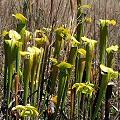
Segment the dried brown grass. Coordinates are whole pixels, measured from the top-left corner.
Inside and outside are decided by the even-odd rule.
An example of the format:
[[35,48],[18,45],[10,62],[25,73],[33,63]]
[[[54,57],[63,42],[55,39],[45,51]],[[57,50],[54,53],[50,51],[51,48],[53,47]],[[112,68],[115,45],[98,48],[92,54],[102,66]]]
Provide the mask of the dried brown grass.
[[[74,19],[72,20],[71,12],[71,8],[69,0],[54,0],[54,5],[51,12],[51,6],[49,0],[33,0],[30,5],[29,0],[1,0],[0,3],[0,92],[0,101],[3,94],[3,80],[4,60],[3,41],[1,34],[3,30],[17,29],[16,28],[17,21],[11,16],[14,13],[23,13],[28,19],[29,17],[28,25],[28,29],[31,31],[44,27],[48,27],[54,23],[54,27],[55,27],[67,24],[65,25],[71,28],[73,31],[76,26],[76,11],[77,5],[76,7],[76,2],[74,2]],[[119,41],[120,35],[120,1],[118,0],[85,0],[81,2],[83,3],[81,4],[87,4],[91,5],[91,9],[89,10],[84,10],[88,17],[92,17],[93,20],[90,24],[86,24],[85,27],[84,35],[90,38],[93,38],[97,40],[99,39],[99,34],[98,29],[99,31],[98,23],[99,19],[112,19],[116,20],[117,24],[116,26],[111,26],[109,31],[110,33],[110,37],[109,35],[110,42],[108,46],[118,44],[119,47],[120,45],[120,39]],[[117,84],[115,90],[117,94],[112,102],[116,102],[115,106],[119,107],[120,99],[119,88],[120,84],[119,80],[115,83]],[[120,54],[116,54],[115,64],[116,68],[116,69],[120,69]],[[98,48],[97,48],[96,53],[97,55],[97,52]]]

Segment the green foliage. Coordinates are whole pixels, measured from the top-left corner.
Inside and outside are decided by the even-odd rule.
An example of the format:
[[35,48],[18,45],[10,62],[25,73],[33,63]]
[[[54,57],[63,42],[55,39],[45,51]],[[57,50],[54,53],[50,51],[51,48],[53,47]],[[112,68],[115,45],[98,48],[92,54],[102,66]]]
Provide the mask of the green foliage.
[[107,52],[109,53],[113,51],[116,51],[114,52],[118,51],[118,46],[116,45],[117,46],[112,46],[106,49]]
[[104,57],[106,49],[106,45],[108,41],[108,24],[116,25],[115,24],[117,23],[113,20],[109,21],[111,20],[104,20],[100,19],[100,63],[103,64],[104,64]]
[[89,96],[92,97],[92,94],[94,90],[94,84],[80,83],[75,83],[72,87],[72,89],[77,88],[76,91],[77,94],[80,90],[81,93],[87,94],[91,95]]
[[78,48],[78,53],[83,54],[86,59],[86,50],[85,50],[81,48],[79,50]]
[[58,60],[54,58],[50,58],[50,59],[53,63],[55,66],[58,62]]
[[72,65],[68,63],[64,62],[61,62],[61,63],[57,65],[59,67],[60,71],[64,71],[68,68],[72,68]]
[[20,105],[18,105],[12,108],[12,111],[16,110],[20,110],[21,111],[20,116],[33,116],[31,115],[36,114],[38,116],[39,115],[38,111],[35,107],[31,106],[28,104],[26,106]]
[[[40,30],[36,30],[35,32],[35,36],[34,40],[38,42],[38,44],[42,44],[45,45],[48,41],[47,37],[44,33],[44,31]],[[39,38],[38,34],[42,34],[41,35]]]
[[12,14],[12,16],[13,16],[17,19],[21,20],[23,22],[21,23],[26,23],[26,22],[28,19],[21,14],[19,13],[15,14]]
[[59,40],[62,40],[58,38],[63,38],[63,39],[67,38],[67,37],[70,33],[70,32],[66,27],[65,29],[63,25],[62,27],[58,28],[56,28],[56,35]]
[[82,8],[86,8],[90,9],[92,7],[89,5],[84,5],[79,7],[81,8],[84,9]]
[[101,64],[100,67],[101,71],[103,72],[102,75],[102,80],[101,84],[98,98],[96,108],[94,113],[92,117],[92,120],[94,120],[95,119],[97,114],[98,114],[99,109],[102,102],[103,97],[105,93],[108,83],[110,82],[112,78],[110,77],[113,75],[115,75],[114,78],[115,76],[118,77],[117,74],[118,76],[118,72],[115,71],[111,68],[105,66]]
[[[118,79],[118,72],[117,71],[113,71],[113,69],[105,66],[101,64],[100,66],[101,70],[103,73],[104,75],[104,73],[110,75],[109,79],[108,80],[111,80],[111,77],[111,76],[115,76],[113,77],[112,78],[116,79],[117,77]],[[108,81],[108,82],[109,82],[110,81]]]
[[[100,65],[98,64],[100,68],[97,78],[99,77],[101,81],[101,85],[96,85],[97,81],[93,78],[94,76],[94,65],[93,67],[95,46],[99,43],[95,40],[83,36],[83,30],[84,24],[91,20],[87,20],[86,15],[82,11],[83,8],[90,8],[89,4],[84,6],[79,5],[77,13],[79,17],[77,22],[78,24],[76,37],[72,34],[69,29],[63,26],[55,29],[51,28],[44,28],[40,30],[36,30],[32,33],[31,31],[26,30],[26,23],[28,19],[21,14],[20,13],[11,15],[20,20],[17,26],[17,30],[3,31],[5,56],[5,65],[4,92],[8,84],[7,91],[4,96],[7,94],[6,119],[7,120],[9,119],[8,114],[10,103],[11,102],[10,91],[16,91],[12,84],[14,84],[12,78],[14,71],[16,71],[18,78],[18,82],[22,87],[24,92],[22,97],[23,101],[23,105],[19,105],[16,101],[16,105],[12,109],[11,111],[20,110],[20,114],[25,120],[27,116],[31,116],[34,120],[34,115],[38,116],[40,119],[44,117],[50,119],[49,114],[54,120],[63,115],[62,111],[67,104],[67,94],[69,90],[71,92],[70,97],[71,115],[67,117],[74,120],[75,110],[76,105],[77,107],[77,114],[78,120],[82,119],[83,115],[83,120],[87,119],[87,117],[93,120],[95,119],[99,112],[99,109],[104,98],[105,92],[108,84],[112,79],[116,79],[118,76],[118,72],[113,70],[114,62],[114,52],[118,51],[118,46],[112,46],[106,49],[107,44],[108,40],[108,24],[112,24],[114,25],[117,23],[113,20],[100,20]],[[92,104],[90,104],[94,101],[96,94],[96,88],[99,88],[99,92],[97,101],[95,107],[95,112],[92,111]],[[53,110],[49,104],[50,100],[49,97],[56,95],[55,99],[50,99],[54,104],[55,108],[53,113],[49,113],[48,108]],[[56,33],[55,36],[55,40],[50,39],[51,31]],[[107,61],[107,66],[105,66],[105,57],[107,57]],[[77,97],[76,97],[74,89],[75,90],[76,88]],[[77,99],[77,103],[75,103],[76,99]],[[107,56],[106,55],[106,50],[107,52]],[[100,87],[94,87],[98,86]]]

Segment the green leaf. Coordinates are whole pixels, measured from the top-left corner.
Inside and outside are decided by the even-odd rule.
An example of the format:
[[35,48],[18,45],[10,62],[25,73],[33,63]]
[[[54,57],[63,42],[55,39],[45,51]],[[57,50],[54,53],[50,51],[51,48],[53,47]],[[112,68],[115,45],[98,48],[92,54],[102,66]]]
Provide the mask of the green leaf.
[[59,37],[63,38],[63,39],[67,38],[67,37],[70,33],[69,29],[68,29],[63,26],[59,28],[56,28],[56,36]]
[[28,103],[25,107],[27,110],[32,110],[35,115],[36,113],[37,117],[39,114],[37,108],[34,107],[29,105]]
[[82,6],[79,7],[83,9],[85,8],[90,9],[92,7],[89,5],[84,5]]
[[79,83],[75,83],[72,87],[72,89],[73,89],[79,86]]
[[111,75],[111,79],[115,79],[118,78],[118,74],[119,76],[118,71],[116,71],[112,74]]
[[47,37],[44,32],[45,31],[40,30],[36,30],[34,34],[35,38],[33,39],[36,41],[40,44],[45,44],[49,42],[48,38]]
[[106,49],[106,50],[109,54],[111,51],[116,51],[114,52],[118,51],[118,47],[119,49],[118,45],[114,45],[116,46],[112,46]]
[[85,50],[81,48],[79,50],[78,48],[78,53],[85,55],[83,56],[86,57],[86,50]]
[[23,44],[22,42],[15,41],[17,42],[15,43],[17,47],[21,47]]
[[109,20],[109,24],[116,25],[116,21],[115,20],[111,20],[110,22]]
[[44,36],[44,31],[40,30],[35,30],[35,33],[34,34],[36,38],[39,33],[41,33],[39,34],[43,36],[39,37],[41,36],[37,37],[40,38]]
[[53,29],[51,28],[47,28],[43,27],[43,30],[46,36],[48,36],[49,35],[51,30]]
[[33,111],[31,110],[22,110],[22,113],[21,111],[20,116],[24,116],[25,117],[33,115]]
[[19,13],[15,14],[13,14],[11,15],[15,17],[15,18],[20,20],[24,23],[26,23],[26,22],[28,19],[21,14]]
[[27,51],[28,49],[28,53],[29,52],[32,54],[36,53],[35,52],[35,51],[32,47],[28,47]]
[[108,73],[114,73],[113,69],[105,66],[101,64],[100,67],[103,72]]
[[40,48],[40,49],[34,46],[30,47],[28,47],[28,51],[31,55],[35,55],[36,57],[41,54],[42,54],[44,49],[42,48]]
[[45,50],[41,47],[40,49],[34,46],[32,46],[32,47],[37,55],[38,54],[39,54],[43,52]]
[[5,30],[2,32],[2,36],[4,36],[5,37],[9,32]]
[[54,58],[50,58],[50,59],[54,64],[54,65],[58,63],[58,60]]
[[73,88],[77,88],[76,91],[77,94],[78,92],[79,91],[85,94],[89,94],[91,98],[92,96],[92,94],[94,90],[93,86],[94,88],[94,84],[88,83],[90,84],[86,83],[76,83],[72,86],[72,90]]
[[25,34],[26,40],[31,40],[32,39],[32,35],[30,31],[26,30],[25,29]]
[[68,68],[72,68],[74,66],[69,63],[63,62],[61,62],[61,63],[57,65],[61,71],[64,71]]
[[78,42],[74,36],[68,35],[67,39],[70,40],[71,40],[76,44],[80,44],[80,42]]
[[30,55],[30,52],[24,51],[20,51],[20,54],[23,56]]
[[13,41],[9,40],[5,40],[5,43],[11,45],[11,42]]
[[88,38],[84,36],[85,37],[81,37],[81,39],[85,42],[90,43],[90,42],[94,44],[98,43],[96,42],[98,41],[94,40]]
[[[82,88],[83,90],[84,84],[82,83],[80,84],[79,82],[79,85],[76,90],[76,92],[77,94],[79,90],[80,92]],[[82,92],[83,94],[83,91]]]
[[17,40],[21,39],[21,36],[18,34],[19,33],[13,30],[10,30],[9,33],[9,38]]
[[116,25],[116,21],[114,20],[106,20],[100,19],[100,23],[103,25],[108,24]]
[[26,106],[20,105],[18,105],[12,108],[12,111],[17,110],[21,110],[20,116],[30,116],[34,114],[36,114],[38,117],[39,114],[37,108],[34,107],[29,105],[28,103]]
[[43,36],[42,38],[34,38],[34,40],[38,42],[40,44],[46,44],[46,40]]
[[88,22],[92,22],[94,20],[90,17],[88,18],[86,18],[85,21]]
[[26,107],[22,105],[18,105],[14,107],[13,106],[12,111],[17,110],[24,110],[25,108]]

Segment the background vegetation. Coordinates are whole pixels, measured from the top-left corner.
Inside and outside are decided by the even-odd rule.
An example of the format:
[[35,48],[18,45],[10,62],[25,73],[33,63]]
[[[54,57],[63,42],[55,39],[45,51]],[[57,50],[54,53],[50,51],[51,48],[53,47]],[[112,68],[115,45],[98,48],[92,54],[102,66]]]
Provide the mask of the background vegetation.
[[[21,13],[28,18],[27,26],[28,30],[32,31],[32,32],[36,30],[36,29],[40,29],[44,27],[47,27],[53,24],[54,24],[54,27],[58,27],[62,25],[65,25],[72,28],[72,31],[74,31],[77,24],[76,17],[77,19],[77,11],[76,13],[77,7],[77,3],[75,0],[74,5],[74,9],[73,20],[72,18],[70,2],[69,0],[55,0],[54,2],[54,6],[55,7],[51,8],[50,1],[46,0],[13,0],[9,1],[5,0],[1,0],[0,3],[0,13],[1,11],[0,18],[0,68],[0,92],[1,90],[0,97],[0,101],[2,101],[3,95],[3,80],[4,74],[3,76],[4,70],[4,61],[5,55],[4,57],[3,42],[2,31],[5,30],[15,29],[17,24],[17,21],[10,15],[17,13]],[[89,4],[91,7],[91,9],[85,9],[84,11],[87,15],[87,16],[92,18],[93,20],[94,21],[88,24],[85,24],[85,28],[84,26],[85,32],[83,29],[83,35],[96,40],[99,38],[99,30],[98,23],[99,19],[113,19],[117,22],[116,26],[110,26],[109,29],[109,45],[107,46],[116,45],[120,46],[119,37],[120,39],[120,10],[119,5],[120,7],[120,1],[118,0],[82,0],[82,4],[84,5]],[[115,85],[111,101],[112,105],[119,109],[120,98],[119,94],[120,88],[119,78],[118,78]],[[119,61],[120,57],[118,51],[118,54],[115,54],[115,65],[114,69],[119,71],[119,66],[120,62]],[[99,48],[95,48],[95,65],[99,64],[98,63],[98,58]],[[112,111],[112,117],[115,116]],[[54,34],[52,37],[55,38]]]

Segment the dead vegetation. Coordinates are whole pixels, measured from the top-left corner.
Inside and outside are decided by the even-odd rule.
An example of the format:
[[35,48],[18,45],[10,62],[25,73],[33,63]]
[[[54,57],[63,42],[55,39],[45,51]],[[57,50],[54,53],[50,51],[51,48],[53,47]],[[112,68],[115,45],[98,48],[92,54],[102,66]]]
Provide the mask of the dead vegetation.
[[[0,97],[0,101],[2,100],[3,94],[3,81],[4,61],[3,40],[2,35],[2,31],[5,30],[15,29],[16,24],[15,20],[11,15],[14,13],[21,13],[28,18],[29,18],[28,24],[27,25],[29,30],[34,31],[35,29],[39,29],[43,27],[47,27],[51,25],[53,25],[54,28],[58,26],[65,25],[69,27],[71,27],[71,31],[74,31],[76,26],[76,8],[77,6],[75,1],[74,4],[74,15],[72,20],[71,12],[71,8],[69,0],[55,0],[54,2],[54,6],[52,9],[50,3],[48,0],[21,0],[9,0],[11,1],[5,0],[1,0],[0,3],[0,53],[0,92],[1,90]],[[91,9],[85,11],[88,17],[91,17],[93,21],[89,24],[90,25],[86,24],[87,30],[85,28],[84,35],[90,38],[93,38],[97,40],[99,35],[98,30],[98,23],[99,19],[112,19],[116,20],[117,24],[116,26],[111,26],[109,30],[110,34],[109,39],[110,39],[109,46],[118,44],[116,45],[120,46],[120,39],[119,41],[120,35],[120,1],[118,0],[83,0],[82,4],[89,4],[91,7]],[[120,109],[120,86],[119,77],[117,81],[116,80],[116,85],[114,89],[113,94],[112,104],[116,106],[116,108]],[[120,69],[120,54],[119,56],[120,50],[119,53],[115,55],[116,59],[115,65],[115,69],[119,71]],[[96,54],[98,54],[98,48],[96,48]],[[95,59],[97,60],[97,56]]]

